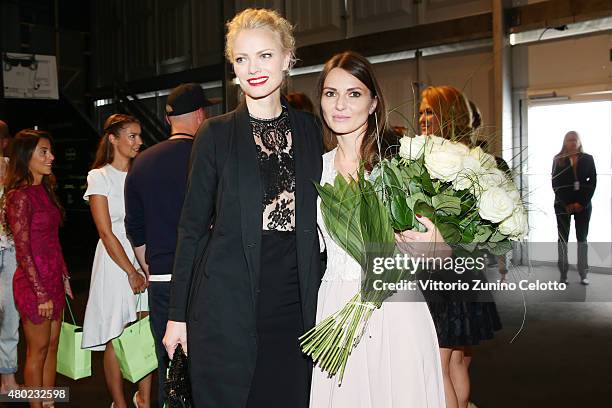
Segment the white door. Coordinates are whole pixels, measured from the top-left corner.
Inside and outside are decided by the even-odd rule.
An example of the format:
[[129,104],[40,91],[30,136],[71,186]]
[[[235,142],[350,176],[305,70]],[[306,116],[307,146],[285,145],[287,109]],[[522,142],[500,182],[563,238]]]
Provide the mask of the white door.
[[[597,171],[597,186],[592,201],[592,212],[588,237],[589,243],[593,243],[589,249],[589,266],[600,267],[612,267],[610,256],[610,244],[612,240],[612,199],[611,195],[612,173],[612,101],[597,101],[591,102],[544,104],[531,105],[528,109],[528,155],[527,160],[528,196],[530,228],[529,242],[534,243],[537,250],[530,250],[530,259],[538,261],[557,261],[556,245],[542,244],[557,242],[556,218],[553,206],[554,196],[551,184],[551,173],[553,157],[561,150],[564,136],[570,130],[577,131],[582,141],[584,152],[593,155]],[[569,242],[576,242],[574,225],[572,220]],[[570,264],[576,264],[576,253],[570,250]]]

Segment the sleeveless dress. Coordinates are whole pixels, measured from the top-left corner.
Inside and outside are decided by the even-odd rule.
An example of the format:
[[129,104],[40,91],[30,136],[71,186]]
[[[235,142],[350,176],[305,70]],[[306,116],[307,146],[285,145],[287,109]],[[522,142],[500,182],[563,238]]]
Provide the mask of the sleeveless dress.
[[[373,313],[365,334],[349,358],[341,387],[337,383],[337,378],[331,378],[316,366],[313,371],[310,408],[394,408],[407,407],[430,408],[445,408],[444,388],[436,332],[426,303],[421,301],[401,302],[386,302]],[[317,323],[339,310],[360,290],[361,266],[334,242],[325,227],[319,207],[318,222],[327,251],[327,266],[318,295]],[[332,184],[337,174],[333,166],[337,148],[323,155],[323,170],[321,184],[328,183]]]
[[[107,342],[121,335],[126,325],[137,320],[137,311],[148,311],[148,300],[147,291],[137,296],[132,292],[126,273],[114,262],[106,250],[102,240],[98,240],[93,263],[89,295],[84,318],[82,348],[88,348],[97,351],[103,351]],[[138,263],[126,233],[124,221],[125,216],[124,193],[125,178],[128,173],[117,170],[109,164],[101,168],[90,170],[87,179],[88,186],[83,198],[88,201],[91,195],[102,195],[107,197],[113,233],[121,243],[129,260],[138,269]]]
[[17,267],[13,280],[13,291],[15,304],[22,318],[26,318],[35,324],[41,324],[45,319],[38,314],[38,305],[52,299],[53,303],[52,321],[59,319],[65,305],[65,295],[63,277],[68,275],[59,240],[58,232],[61,219],[61,213],[57,206],[52,202],[43,185],[25,186],[11,191],[7,194],[6,205],[7,221],[13,236],[16,251]]

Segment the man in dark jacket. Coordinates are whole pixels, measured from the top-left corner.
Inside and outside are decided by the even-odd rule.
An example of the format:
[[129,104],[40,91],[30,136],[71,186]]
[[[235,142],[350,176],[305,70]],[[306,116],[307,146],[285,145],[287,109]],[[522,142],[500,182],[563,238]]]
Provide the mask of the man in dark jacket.
[[166,106],[166,119],[171,126],[171,134],[169,139],[149,148],[137,157],[131,168],[125,182],[126,229],[138,259],[149,278],[148,288],[151,325],[156,342],[156,352],[158,360],[159,394],[159,406],[162,407],[166,398],[163,387],[168,363],[168,357],[162,343],[168,317],[168,308],[170,283],[177,237],[177,227],[184,199],[187,181],[190,156],[194,138],[199,127],[206,117],[204,107],[212,104],[205,98],[200,84],[181,84],[169,94]]

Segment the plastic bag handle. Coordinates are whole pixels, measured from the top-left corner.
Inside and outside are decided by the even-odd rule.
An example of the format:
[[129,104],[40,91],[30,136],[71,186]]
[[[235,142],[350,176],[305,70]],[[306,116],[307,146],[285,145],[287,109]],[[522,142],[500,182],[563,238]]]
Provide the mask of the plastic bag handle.
[[[72,311],[70,305],[69,299],[67,295],[65,295],[65,302],[69,312],[72,319],[73,324],[76,326],[76,320]],[[62,312],[62,321],[65,321],[64,314],[65,312],[65,308]]]

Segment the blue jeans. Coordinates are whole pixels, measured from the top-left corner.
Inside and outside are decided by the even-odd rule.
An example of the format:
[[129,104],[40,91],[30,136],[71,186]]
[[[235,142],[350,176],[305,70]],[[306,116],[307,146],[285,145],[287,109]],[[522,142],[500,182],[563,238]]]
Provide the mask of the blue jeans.
[[17,372],[17,347],[19,339],[19,322],[20,318],[14,302],[13,291],[13,279],[16,268],[15,248],[0,249],[0,356],[0,374],[13,374]]

